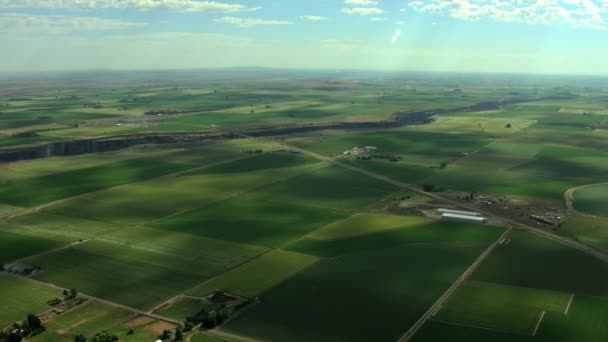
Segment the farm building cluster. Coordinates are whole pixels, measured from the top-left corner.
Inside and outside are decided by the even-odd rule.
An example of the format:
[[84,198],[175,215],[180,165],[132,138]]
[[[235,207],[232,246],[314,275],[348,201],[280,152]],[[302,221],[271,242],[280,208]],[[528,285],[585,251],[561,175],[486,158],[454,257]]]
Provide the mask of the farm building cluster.
[[342,155],[347,156],[353,155],[357,155],[373,151],[377,150],[377,147],[375,146],[366,146],[362,148],[358,147],[355,147],[349,150],[342,152]]
[[441,208],[436,211],[441,215],[441,219],[447,221],[451,221],[469,223],[473,223],[482,224],[487,223],[488,219],[480,214],[476,212],[456,210],[450,209]]

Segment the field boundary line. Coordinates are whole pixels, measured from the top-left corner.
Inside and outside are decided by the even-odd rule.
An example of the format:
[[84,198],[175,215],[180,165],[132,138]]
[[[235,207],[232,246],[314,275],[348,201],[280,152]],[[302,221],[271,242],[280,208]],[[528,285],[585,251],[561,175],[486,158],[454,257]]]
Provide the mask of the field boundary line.
[[250,337],[231,333],[225,331],[220,329],[216,329],[206,332],[210,335],[215,335],[221,337],[240,342],[262,342],[264,341],[260,340]]
[[496,241],[486,248],[484,252],[480,254],[477,258],[461,275],[431,306],[398,340],[400,342],[405,342],[410,340],[418,331],[439,309],[451,294],[466,280],[472,275],[475,270],[479,267],[498,245],[499,241],[504,238],[510,233],[512,229],[508,227],[500,236]]
[[538,330],[541,324],[546,313],[547,312],[543,310],[541,313],[540,317],[533,332],[532,336],[536,336]]
[[571,294],[571,295],[568,303],[564,313],[566,315],[568,315],[572,302],[574,298],[574,293]]
[[521,333],[518,333],[510,331],[494,328],[478,325],[467,323],[463,323],[459,322],[449,321],[438,319],[433,319],[433,321],[440,322],[446,324],[461,326],[473,328],[477,329],[481,329],[491,331],[504,333],[509,334],[521,335]]

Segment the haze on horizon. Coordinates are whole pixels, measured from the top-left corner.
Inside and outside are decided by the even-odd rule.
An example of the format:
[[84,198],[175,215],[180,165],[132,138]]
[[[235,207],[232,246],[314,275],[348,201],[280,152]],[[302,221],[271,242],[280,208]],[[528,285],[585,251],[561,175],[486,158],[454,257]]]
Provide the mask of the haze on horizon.
[[186,0],[0,0],[0,72],[105,69],[179,69],[253,66],[279,68],[396,70],[584,74],[608,74],[608,44],[608,0],[418,0],[414,1],[376,0],[226,0],[208,1]]

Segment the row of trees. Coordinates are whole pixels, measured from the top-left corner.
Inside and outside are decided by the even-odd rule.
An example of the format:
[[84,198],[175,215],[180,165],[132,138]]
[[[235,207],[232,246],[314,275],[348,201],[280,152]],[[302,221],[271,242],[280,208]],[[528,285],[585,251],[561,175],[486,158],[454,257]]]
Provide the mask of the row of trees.
[[24,337],[30,337],[38,335],[46,330],[39,317],[33,314],[28,314],[26,319],[20,323],[15,323],[11,326],[0,331],[0,341],[13,342],[18,342],[22,341]]

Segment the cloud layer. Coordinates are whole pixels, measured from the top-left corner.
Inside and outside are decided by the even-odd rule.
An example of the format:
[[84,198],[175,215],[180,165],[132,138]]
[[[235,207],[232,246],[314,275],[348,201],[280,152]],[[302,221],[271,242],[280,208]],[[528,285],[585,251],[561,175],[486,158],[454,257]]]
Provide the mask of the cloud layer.
[[250,7],[239,4],[232,4],[213,1],[179,0],[97,0],[93,1],[83,0],[0,0],[0,8],[9,9],[39,8],[50,9],[101,9],[114,8],[144,10],[165,9],[169,10],[195,12],[231,12],[248,11],[260,9],[259,7]]
[[294,23],[289,21],[279,20],[270,20],[251,18],[221,17],[223,18],[214,19],[214,22],[229,24],[235,25],[243,28],[264,25],[289,25]]
[[477,20],[487,18],[501,22],[518,22],[532,24],[551,24],[555,23],[566,24],[576,28],[585,27],[603,30],[607,28],[608,12],[608,0],[417,0],[409,3],[410,7],[417,11],[438,14],[446,14],[454,18],[466,20]]
[[50,34],[57,34],[71,32],[76,32],[100,30],[121,30],[135,28],[145,26],[146,23],[109,19],[96,18],[96,17],[55,15],[42,16],[19,13],[4,13],[0,15],[0,31],[5,33],[8,32],[18,33],[23,32],[27,33],[38,32]]

